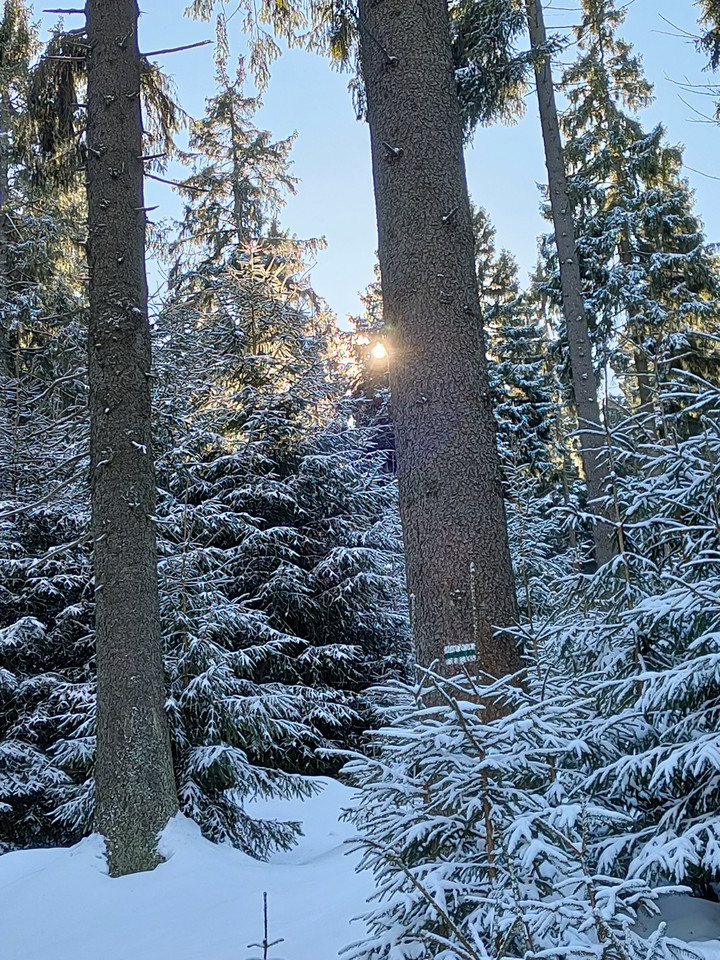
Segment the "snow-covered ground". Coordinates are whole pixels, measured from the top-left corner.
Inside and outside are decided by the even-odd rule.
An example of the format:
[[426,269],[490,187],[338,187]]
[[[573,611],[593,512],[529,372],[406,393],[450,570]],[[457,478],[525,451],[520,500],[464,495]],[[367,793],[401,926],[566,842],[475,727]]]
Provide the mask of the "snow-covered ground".
[[307,801],[262,803],[261,815],[303,822],[304,836],[291,852],[275,855],[269,863],[260,863],[227,846],[214,845],[203,838],[194,824],[179,816],[165,829],[161,850],[167,860],[149,873],[114,879],[107,877],[101,841],[94,836],[69,849],[33,850],[0,856],[0,960],[243,960],[263,953],[247,945],[263,940],[263,891],[268,891],[269,940],[285,939],[268,953],[272,960],[333,960],[341,948],[362,936],[362,926],[351,919],[362,912],[373,884],[370,875],[355,873],[357,855],[349,855],[342,845],[353,829],[338,819],[341,808],[350,804],[351,791],[329,779],[320,795]]
[[656,930],[662,921],[665,925],[665,935],[681,944],[686,943],[710,960],[720,960],[720,903],[713,902],[680,894],[662,896],[659,901],[660,914],[650,918],[640,918],[634,929],[645,937]]
[[[274,855],[269,863],[260,863],[227,846],[217,846],[205,840],[192,822],[178,816],[164,832],[160,851],[168,859],[151,872],[113,880],[107,876],[101,840],[94,836],[69,849],[33,850],[0,856],[0,960],[246,960],[262,956],[262,951],[248,945],[263,940],[263,891],[268,894],[270,940],[284,939],[269,951],[270,960],[334,960],[345,945],[362,937],[362,925],[352,919],[362,912],[373,885],[370,875],[356,873],[357,856],[343,847],[353,828],[339,820],[340,811],[351,804],[352,791],[331,780],[324,780],[322,793],[310,800],[265,802],[256,806],[257,815],[303,821],[304,836],[292,851]],[[694,945],[710,960],[720,960],[720,904],[675,895],[662,898],[662,914],[668,936]],[[656,928],[660,918],[641,920],[637,931],[647,935]]]

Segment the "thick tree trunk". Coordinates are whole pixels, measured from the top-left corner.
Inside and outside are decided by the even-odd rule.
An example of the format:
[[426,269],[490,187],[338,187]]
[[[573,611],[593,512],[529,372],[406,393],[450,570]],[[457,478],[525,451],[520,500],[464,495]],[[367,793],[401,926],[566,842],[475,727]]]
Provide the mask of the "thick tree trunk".
[[[603,441],[597,381],[592,363],[592,348],[589,333],[578,258],[572,209],[569,198],[563,151],[558,119],[550,59],[545,51],[547,41],[541,0],[525,0],[532,49],[537,55],[535,62],[536,85],[548,176],[549,191],[559,262],[563,309],[566,324],[573,392],[579,424],[579,437],[589,503],[597,514],[601,514],[600,499],[606,490],[609,473],[602,451]],[[611,525],[597,521],[593,530],[596,562],[601,566],[614,556]]]
[[151,868],[158,862],[157,835],[178,807],[165,709],[157,577],[154,468],[151,442],[150,349],[145,262],[145,216],[143,196],[142,133],[136,0],[87,0],[88,37],[92,48],[88,61],[88,187],[90,292],[89,359],[91,434],[91,491],[96,607],[98,696],[97,702],[96,827],[107,838],[111,874],[118,875]]
[[519,669],[520,659],[514,640],[492,628],[509,626],[515,615],[514,587],[478,294],[471,218],[464,166],[462,135],[451,54],[446,0],[359,0],[360,44],[371,138],[385,320],[389,328],[392,411],[397,447],[400,502],[416,657],[420,666],[439,661],[440,669],[453,674],[465,658],[487,673],[498,677]]

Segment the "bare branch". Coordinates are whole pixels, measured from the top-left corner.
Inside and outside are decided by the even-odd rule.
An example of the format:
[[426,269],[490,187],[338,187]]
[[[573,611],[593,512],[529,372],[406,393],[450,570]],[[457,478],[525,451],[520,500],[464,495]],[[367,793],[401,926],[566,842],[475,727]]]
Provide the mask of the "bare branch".
[[709,179],[720,181],[720,177],[705,172],[685,164],[685,169],[689,170],[692,172]]
[[187,184],[176,180],[165,178],[156,174],[146,172],[145,177],[174,186],[180,189],[195,192],[211,192],[208,188],[204,188]]
[[203,46],[210,44],[214,41],[211,40],[205,40],[186,45],[170,48],[156,50],[140,54],[144,58],[148,58],[156,56],[178,52]]

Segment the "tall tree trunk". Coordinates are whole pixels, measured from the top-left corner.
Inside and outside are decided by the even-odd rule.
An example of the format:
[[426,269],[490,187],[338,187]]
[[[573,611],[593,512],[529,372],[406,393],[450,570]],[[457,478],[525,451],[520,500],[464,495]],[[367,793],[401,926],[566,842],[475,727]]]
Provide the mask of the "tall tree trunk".
[[[572,209],[569,198],[563,150],[558,119],[550,60],[546,48],[547,40],[541,0],[525,0],[532,49],[536,54],[535,65],[536,85],[548,176],[549,191],[559,262],[563,310],[566,324],[573,392],[579,424],[579,437],[589,503],[597,515],[602,515],[600,500],[606,491],[609,471],[601,449],[604,444],[597,383],[592,360],[592,349],[583,294]],[[593,531],[596,562],[601,565],[610,560],[614,554],[611,525],[601,521],[595,523]]]
[[229,101],[228,121],[230,130],[230,148],[232,167],[233,220],[238,244],[242,243],[247,238],[248,230],[248,225],[244,216],[243,189],[243,183],[242,168],[239,153],[238,134],[234,98],[229,83],[225,88]]
[[654,378],[648,361],[648,357],[643,345],[635,343],[634,347],[633,356],[638,388],[639,406],[640,412],[648,414],[653,413],[654,409]]
[[10,260],[8,248],[9,238],[7,209],[9,196],[10,134],[10,110],[6,90],[0,90],[0,442],[5,437],[5,460],[0,465],[0,496],[16,494],[18,478],[18,443],[17,430],[19,406],[19,380],[15,377],[16,365],[11,344],[10,325],[10,314],[8,302]]
[[[5,91],[0,91],[0,311],[5,310],[8,291],[8,274],[9,270],[7,209],[9,189],[10,137],[9,131],[10,123],[10,105]],[[0,377],[3,381],[12,375],[13,365],[7,316],[0,316]]]
[[[646,414],[652,414],[654,409],[653,393],[654,379],[649,366],[647,354],[644,347],[642,332],[637,330],[637,309],[630,304],[627,309],[630,333],[629,337],[633,346],[633,357],[637,382],[639,405],[639,411]],[[620,244],[620,261],[623,266],[629,269],[633,263],[633,255],[627,227],[622,232]],[[616,164],[616,174],[619,190],[625,179],[621,162],[619,157]]]
[[371,138],[384,312],[389,329],[392,414],[396,436],[401,514],[416,657],[421,666],[439,660],[442,669],[456,673],[457,657],[469,649],[480,670],[499,677],[520,668],[519,654],[513,639],[492,629],[509,625],[515,617],[515,599],[494,418],[492,411],[474,257],[474,243],[463,156],[462,132],[452,61],[446,0],[359,0],[359,35]]
[[150,374],[151,356],[145,265],[145,215],[143,195],[142,132],[136,0],[87,0],[88,39],[92,49],[88,61],[88,197],[90,286],[89,365],[91,431],[91,492],[96,608],[98,696],[97,701],[96,827],[107,838],[111,874],[118,875],[152,868],[158,862],[157,835],[178,808],[166,716],[158,596],[155,524],[155,483],[151,436]]

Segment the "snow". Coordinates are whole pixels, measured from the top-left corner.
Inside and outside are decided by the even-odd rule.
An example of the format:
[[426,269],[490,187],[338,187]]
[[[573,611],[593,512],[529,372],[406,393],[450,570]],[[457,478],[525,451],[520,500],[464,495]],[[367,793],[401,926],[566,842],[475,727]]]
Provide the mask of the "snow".
[[720,960],[720,903],[692,897],[684,894],[671,894],[660,897],[657,902],[660,911],[659,915],[652,917],[641,917],[635,926],[635,931],[643,936],[648,936],[656,930],[662,921],[665,925],[665,935],[681,944],[686,944],[710,960]]
[[22,851],[0,857],[0,956],[5,960],[245,960],[263,953],[247,945],[263,940],[262,904],[264,890],[268,892],[269,940],[285,939],[269,951],[270,960],[331,960],[339,950],[362,935],[362,928],[352,918],[363,912],[366,898],[372,891],[372,876],[355,872],[357,857],[342,847],[353,827],[338,820],[341,808],[351,806],[352,790],[326,778],[320,795],[304,801],[266,801],[252,805],[254,814],[303,821],[304,836],[292,851],[273,856],[268,863],[257,862],[228,845],[216,845],[204,839],[194,823],[178,815],[161,835],[160,851],[167,860],[151,872],[111,880],[107,873],[102,839],[94,835],[72,848]]
[[[72,848],[21,851],[0,857],[0,957],[5,960],[247,960],[263,953],[251,945],[263,940],[262,904],[264,890],[268,893],[269,941],[284,940],[269,950],[269,960],[332,960],[344,946],[363,937],[361,923],[352,919],[365,911],[366,901],[374,890],[370,873],[356,873],[358,854],[349,853],[344,844],[354,829],[339,819],[341,810],[352,805],[352,790],[324,777],[320,794],[308,800],[264,801],[247,806],[250,812],[263,817],[302,821],[304,836],[292,851],[275,854],[268,863],[256,861],[228,845],[216,845],[204,839],[195,823],[178,814],[161,835],[160,851],[166,859],[152,872],[115,879],[108,877],[102,838],[93,835]],[[720,905],[681,894],[660,897],[661,916],[639,920],[636,931],[647,936],[664,920],[667,936],[692,946],[709,960],[720,960]]]

